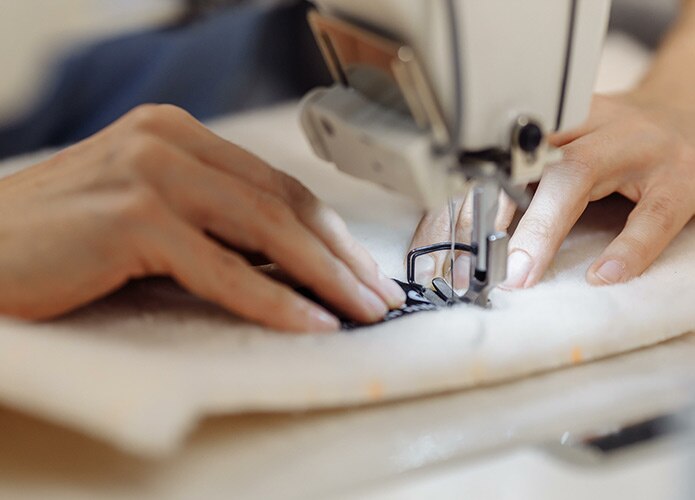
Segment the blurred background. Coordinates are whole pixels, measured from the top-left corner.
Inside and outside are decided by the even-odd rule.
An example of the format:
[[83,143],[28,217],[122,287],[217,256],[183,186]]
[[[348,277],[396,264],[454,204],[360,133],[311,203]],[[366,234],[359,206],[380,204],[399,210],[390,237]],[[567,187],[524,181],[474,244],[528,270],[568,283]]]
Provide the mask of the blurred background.
[[248,109],[299,96],[328,78],[306,22],[307,3],[302,1],[263,0],[257,1],[219,0],[0,0],[0,158],[78,141],[96,132],[140,103],[171,103],[184,108],[201,120]]
[[[328,77],[305,21],[308,2],[301,0],[0,0],[0,158],[79,141],[99,130],[141,103],[170,103],[183,107],[202,120],[298,97],[312,87],[327,81]],[[675,13],[679,0],[614,0],[612,29],[630,34],[648,46],[656,44]]]

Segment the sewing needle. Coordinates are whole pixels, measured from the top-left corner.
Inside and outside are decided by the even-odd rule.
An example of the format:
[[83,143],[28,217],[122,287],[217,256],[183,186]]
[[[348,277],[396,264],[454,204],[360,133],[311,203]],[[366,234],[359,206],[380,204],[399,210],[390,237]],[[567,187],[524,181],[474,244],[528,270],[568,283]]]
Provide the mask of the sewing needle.
[[450,237],[451,245],[449,254],[450,262],[450,282],[452,294],[450,298],[451,303],[455,302],[456,298],[456,291],[454,274],[455,256],[456,234],[457,216],[457,210],[455,198],[450,196],[449,201]]

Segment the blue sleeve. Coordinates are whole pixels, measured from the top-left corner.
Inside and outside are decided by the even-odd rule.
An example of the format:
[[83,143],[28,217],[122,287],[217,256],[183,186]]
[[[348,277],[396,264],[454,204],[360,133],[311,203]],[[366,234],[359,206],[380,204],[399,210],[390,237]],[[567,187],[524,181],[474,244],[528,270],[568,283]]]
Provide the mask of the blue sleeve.
[[304,4],[297,4],[273,8],[242,6],[221,11],[188,25],[132,34],[100,42],[72,54],[60,64],[50,92],[32,112],[21,121],[0,129],[0,157],[78,141],[96,132],[138,105],[144,103],[168,103],[183,107],[199,119],[207,119],[219,114],[239,111],[298,96],[325,78],[306,24]]

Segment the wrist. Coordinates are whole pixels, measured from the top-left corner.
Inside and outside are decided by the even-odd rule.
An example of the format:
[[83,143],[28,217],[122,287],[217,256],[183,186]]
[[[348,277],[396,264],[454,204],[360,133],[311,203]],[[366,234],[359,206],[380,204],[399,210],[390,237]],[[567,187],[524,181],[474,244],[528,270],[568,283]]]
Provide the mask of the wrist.
[[[684,110],[695,110],[695,74],[690,74],[672,69],[654,68],[634,88],[627,92],[628,96],[635,101],[644,104],[652,104],[663,105]],[[695,67],[695,58],[693,58],[694,63]]]
[[695,0],[684,3],[679,20],[665,39],[655,55],[650,69],[643,79],[633,90],[629,92],[630,96],[643,103],[668,105],[675,107],[695,110]]

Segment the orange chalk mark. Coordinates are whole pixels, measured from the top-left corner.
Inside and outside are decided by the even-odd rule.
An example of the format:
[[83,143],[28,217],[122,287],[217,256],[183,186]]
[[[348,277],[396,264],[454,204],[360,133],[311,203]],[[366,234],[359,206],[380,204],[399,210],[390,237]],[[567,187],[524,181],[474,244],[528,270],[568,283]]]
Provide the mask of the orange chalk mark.
[[381,400],[384,396],[385,391],[383,384],[379,381],[372,381],[369,385],[367,389],[368,395],[370,399],[375,400]]
[[574,365],[582,363],[584,359],[582,351],[580,347],[579,346],[575,346],[572,350],[571,355],[571,360]]
[[479,382],[485,379],[486,373],[487,372],[485,364],[479,360],[474,360],[471,366],[470,373],[474,381]]

